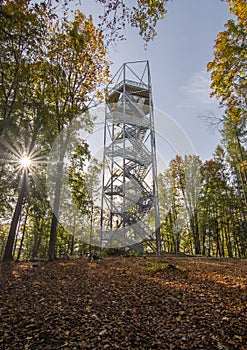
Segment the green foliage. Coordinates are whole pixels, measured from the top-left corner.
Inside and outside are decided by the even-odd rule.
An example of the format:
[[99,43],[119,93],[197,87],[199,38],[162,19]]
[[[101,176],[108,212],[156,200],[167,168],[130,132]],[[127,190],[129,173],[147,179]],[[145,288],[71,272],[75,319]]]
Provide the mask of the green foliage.
[[135,1],[132,6],[128,6],[127,1],[113,0],[115,1],[95,0],[103,5],[104,5],[104,14],[100,17],[102,21],[100,27],[105,35],[107,44],[108,44],[116,40],[123,39],[124,37],[123,31],[129,23],[130,27],[135,27],[139,29],[139,34],[143,39],[146,44],[156,36],[156,28],[158,21],[162,20],[166,13],[165,5],[169,0],[147,0]]
[[37,64],[43,52],[43,39],[46,34],[46,22],[50,16],[45,5],[39,6],[32,5],[30,1],[26,0],[10,1],[2,1],[0,12],[1,21],[0,30],[0,48],[1,52],[0,69],[1,75],[0,98],[0,111],[1,115],[0,122],[0,135],[7,128],[13,127],[16,131],[18,128],[16,124],[25,123],[30,113],[26,113],[26,109],[28,102],[28,97],[31,97],[31,84],[33,71],[31,66]]
[[[50,1],[37,3],[30,0],[6,1],[1,2],[0,48],[1,52],[0,69],[1,76],[0,95],[0,135],[3,141],[1,146],[5,153],[4,157],[1,161],[1,187],[8,184],[0,200],[2,211],[12,211],[16,200],[19,204],[19,211],[15,218],[16,224],[22,225],[21,207],[25,200],[33,210],[29,211],[27,225],[34,229],[24,231],[29,243],[37,248],[41,247],[40,241],[47,241],[47,228],[34,215],[46,217],[47,222],[51,224],[50,218],[51,214],[44,204],[46,200],[44,190],[45,165],[47,160],[43,156],[49,152],[56,136],[68,126],[69,122],[79,115],[87,111],[89,102],[102,100],[103,84],[107,83],[108,75],[108,64],[102,35],[95,27],[91,18],[86,18],[79,10],[61,20],[57,17]],[[15,171],[17,176],[9,185],[7,180],[14,169],[14,164],[19,164],[19,160],[23,152],[32,156],[32,169],[28,170],[28,182],[27,191],[18,192],[18,180],[21,180],[22,172]],[[82,178],[79,178],[79,166],[73,175],[73,185],[79,203],[82,198],[78,198],[79,194],[85,197]],[[64,157],[67,145],[67,141],[70,135],[64,131],[61,140],[60,166],[58,174],[62,174]],[[92,126],[92,121],[86,112],[78,127],[89,130]],[[57,210],[59,207],[61,184],[57,178],[56,196]],[[84,147],[81,151],[82,162],[84,151],[86,160],[90,152]],[[6,139],[10,134],[15,136],[6,145]],[[43,198],[39,198],[40,206],[36,200],[41,189]],[[19,192],[23,194],[23,199],[18,202]],[[17,235],[17,244],[22,239]],[[14,246],[13,233],[11,246]],[[28,246],[29,256],[32,249]],[[53,233],[57,226],[53,224]],[[26,250],[24,241],[22,249]],[[43,249],[48,249],[46,244]],[[13,197],[14,203],[10,203]]]
[[[123,0],[95,0],[95,2],[102,5],[102,13],[99,17],[100,21],[99,30],[103,32],[105,44],[108,45],[125,38],[124,31],[127,26],[133,27],[139,29],[139,35],[143,38],[145,45],[156,36],[156,27],[158,22],[164,18],[167,11],[164,6],[170,1],[168,0],[136,0],[131,2]],[[56,0],[47,0],[46,3],[52,3],[56,12],[61,12],[61,8],[63,10],[64,18],[68,19],[70,10],[76,8],[80,10],[81,0],[76,3],[72,0],[64,0],[60,1]]]
[[92,199],[89,190],[87,186],[85,171],[85,164],[86,160],[89,160],[90,156],[88,146],[85,142],[84,144],[79,145],[73,155],[69,171],[69,180],[72,190],[72,195],[75,202],[76,207],[80,209],[81,213],[84,214],[88,212],[89,208],[92,204]]
[[[214,158],[204,164],[204,186],[202,198],[203,213],[201,214],[204,248],[207,243],[208,254],[214,254],[224,256],[225,252],[230,256],[246,256],[247,244],[246,228],[247,224],[247,194],[246,190],[247,182],[246,166],[247,162],[246,141],[247,99],[247,77],[246,73],[247,61],[246,51],[247,47],[247,4],[245,0],[227,0],[230,13],[236,16],[227,22],[224,31],[218,34],[214,51],[214,60],[208,63],[208,69],[211,73],[211,86],[213,90],[211,95],[216,97],[225,108],[221,130],[222,136],[222,146],[217,147]],[[212,241],[216,242],[216,247],[212,250]],[[205,244],[206,236],[209,240]]]
[[[67,126],[75,117],[84,113],[84,118],[78,122],[77,128],[92,129],[93,121],[86,112],[92,100],[101,101],[109,73],[104,43],[120,39],[127,24],[137,28],[146,43],[154,38],[156,25],[166,14],[165,5],[167,1],[147,0],[137,1],[128,7],[125,1],[97,1],[105,5],[105,11],[102,17],[101,32],[96,29],[91,18],[86,18],[79,10],[70,14],[67,10],[72,4],[72,0],[62,2],[65,13],[62,19],[57,17],[58,1],[4,0],[0,6],[0,48],[1,52],[0,69],[1,78],[0,91],[0,134],[1,138],[0,193],[0,256],[3,256],[15,206],[19,198],[22,173],[14,164],[19,164],[15,154],[26,152],[33,155],[35,162],[28,173],[28,184],[18,218],[18,225],[13,242],[13,256],[21,259],[39,255],[46,258],[50,238],[53,234],[52,254],[56,255],[85,254],[88,250],[88,245],[75,239],[59,225],[50,208],[44,191],[46,158],[56,137],[60,134],[61,150],[57,172],[56,201],[58,210],[60,205],[61,177],[66,167],[64,160],[66,151],[72,152],[67,142],[72,136]],[[245,0],[227,0],[230,12],[237,17],[227,22],[225,30],[218,35],[215,45],[215,58],[207,65],[212,74],[213,93],[225,107],[224,121],[222,131],[222,145],[217,148],[213,157],[204,163],[196,156],[177,157],[171,162],[167,171],[159,176],[162,244],[164,250],[175,252],[201,253],[205,255],[247,257],[247,189],[246,114],[247,107],[246,92],[246,41],[247,5]],[[69,173],[73,199],[83,215],[91,216],[92,220],[99,224],[100,210],[94,203],[98,193],[101,165],[91,158],[87,144],[83,142],[74,152]],[[72,211],[68,216],[68,221],[76,221]],[[89,236],[89,228],[85,226],[85,232]],[[75,225],[75,234],[80,224]]]
[[[235,161],[231,158],[231,150],[218,146],[213,158],[205,162],[196,161],[198,177],[185,175],[187,171],[185,161],[181,157],[177,157],[173,160],[165,173],[159,176],[159,189],[161,224],[161,236],[163,248],[166,251],[178,253],[181,251],[192,254],[206,255],[227,256],[245,257],[247,253],[246,219],[247,215],[246,192],[246,181],[245,176],[236,165],[236,154]],[[246,151],[242,150],[242,154],[245,155]],[[188,159],[193,159],[193,157],[184,157]],[[191,179],[194,178],[192,187]],[[196,175],[192,170],[192,174]],[[185,178],[188,179],[186,183]],[[196,197],[193,195],[197,193]]]
[[163,176],[160,177],[159,183],[161,191],[159,195],[161,204],[161,209],[165,209],[164,214],[162,212],[160,216],[164,218],[161,228],[165,235],[165,244],[167,248],[179,252],[181,241],[184,236],[184,231],[189,227],[193,238],[193,242],[195,246],[195,252],[199,254],[200,248],[198,234],[197,212],[198,208],[198,199],[201,187],[201,177],[200,170],[201,162],[198,156],[186,155],[184,158],[177,156],[171,161],[169,167]]
[[247,5],[245,0],[234,0],[228,2],[231,12],[237,16],[236,20],[231,19],[225,24],[226,29],[222,32],[219,33],[215,44],[214,56],[214,60],[208,64],[208,71],[211,71],[211,86],[213,90],[212,95],[219,99],[221,104],[226,107],[226,114],[233,120],[239,123],[247,117],[246,111],[247,109],[247,77],[246,73],[247,61],[247,43],[246,39],[247,33]]

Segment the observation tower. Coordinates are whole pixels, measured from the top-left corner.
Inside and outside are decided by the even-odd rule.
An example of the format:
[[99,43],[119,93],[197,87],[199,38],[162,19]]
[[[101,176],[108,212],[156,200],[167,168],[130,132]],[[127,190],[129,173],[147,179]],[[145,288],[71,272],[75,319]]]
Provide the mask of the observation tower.
[[108,87],[106,102],[104,133],[103,178],[101,209],[100,245],[101,249],[108,248],[133,246],[138,248],[143,241],[151,249],[159,253],[160,249],[160,223],[158,197],[156,152],[155,141],[153,105],[149,61],[125,62],[115,75]]

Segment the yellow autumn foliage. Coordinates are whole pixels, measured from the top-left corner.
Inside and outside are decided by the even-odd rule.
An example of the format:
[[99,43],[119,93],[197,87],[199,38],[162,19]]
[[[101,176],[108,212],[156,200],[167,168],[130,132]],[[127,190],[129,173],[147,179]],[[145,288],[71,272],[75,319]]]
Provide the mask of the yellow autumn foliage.
[[229,6],[230,13],[236,15],[238,18],[239,23],[243,25],[246,25],[247,21],[247,4],[246,0],[227,0],[228,8]]
[[247,64],[246,45],[247,23],[247,4],[246,0],[227,0],[230,13],[236,15],[237,19],[230,19],[225,26],[226,29],[218,34],[215,44],[214,51],[214,60],[208,63],[207,69],[211,72],[211,85],[212,91],[211,96],[215,96],[220,102],[220,104],[226,106],[226,112],[232,119],[238,123],[246,117],[247,104],[246,97],[246,70]]

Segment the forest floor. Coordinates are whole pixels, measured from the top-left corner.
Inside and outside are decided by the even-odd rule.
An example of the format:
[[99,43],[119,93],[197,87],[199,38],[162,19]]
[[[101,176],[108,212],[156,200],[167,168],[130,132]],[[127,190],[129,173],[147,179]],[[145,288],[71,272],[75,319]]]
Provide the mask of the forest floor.
[[59,261],[32,266],[32,262],[13,264],[2,267],[0,283],[0,349],[4,350],[105,349],[130,349],[202,349],[206,350],[247,349],[247,260],[182,257],[166,255],[159,257],[152,256],[148,257],[105,258],[97,262],[90,262],[86,259]]

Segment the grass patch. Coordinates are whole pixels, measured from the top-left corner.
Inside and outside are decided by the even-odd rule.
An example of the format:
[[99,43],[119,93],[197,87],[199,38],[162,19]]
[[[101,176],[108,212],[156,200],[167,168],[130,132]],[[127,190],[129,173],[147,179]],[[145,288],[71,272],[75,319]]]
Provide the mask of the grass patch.
[[161,262],[157,263],[153,263],[151,262],[147,268],[147,271],[150,272],[162,272],[166,270],[181,270],[179,266],[178,265],[174,265],[169,263]]

